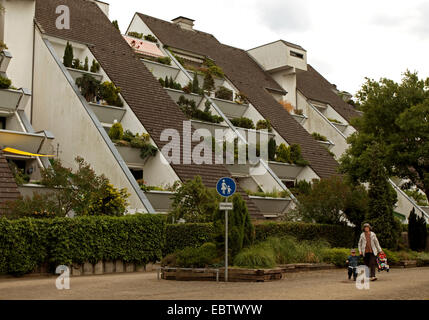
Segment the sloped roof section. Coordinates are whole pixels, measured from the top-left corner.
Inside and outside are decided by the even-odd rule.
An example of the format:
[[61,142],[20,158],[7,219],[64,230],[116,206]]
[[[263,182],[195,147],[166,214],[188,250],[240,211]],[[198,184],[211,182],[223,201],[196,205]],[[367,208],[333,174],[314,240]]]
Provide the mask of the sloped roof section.
[[267,91],[267,87],[283,91],[281,87],[243,50],[221,44],[213,35],[195,30],[191,31],[183,29],[178,25],[139,13],[139,16],[165,45],[206,56],[212,59],[221,67],[228,78],[234,85],[248,97],[250,101],[263,116],[271,121],[272,125],[289,144],[297,144],[301,146],[304,158],[308,161],[315,172],[323,179],[337,174],[338,164],[325,148],[318,143]]
[[6,202],[15,200],[19,198],[20,194],[18,190],[18,187],[16,183],[12,173],[2,151],[0,151],[0,214],[4,212],[6,208],[5,205]]
[[352,106],[348,104],[333,91],[333,85],[310,65],[308,65],[308,70],[304,71],[298,70],[297,75],[297,89],[309,99],[329,104],[344,118],[349,122],[352,118],[361,116]]
[[[121,90],[121,94],[153,139],[160,149],[169,142],[160,140],[161,132],[168,128],[182,132],[182,123],[187,120],[179,108],[145,66],[138,58],[119,32],[95,3],[83,0],[37,0],[36,5],[36,20],[46,34],[56,37],[88,44],[91,51],[109,77]],[[223,176],[231,176],[223,165],[195,164],[181,164],[171,164],[173,168],[182,181],[187,181],[197,175],[201,175],[204,185],[214,188],[218,179]],[[67,5],[70,9],[70,29],[57,29],[55,23],[57,16],[55,12],[58,5]],[[241,189],[240,192],[246,200],[249,210],[253,217],[260,217],[260,211]]]

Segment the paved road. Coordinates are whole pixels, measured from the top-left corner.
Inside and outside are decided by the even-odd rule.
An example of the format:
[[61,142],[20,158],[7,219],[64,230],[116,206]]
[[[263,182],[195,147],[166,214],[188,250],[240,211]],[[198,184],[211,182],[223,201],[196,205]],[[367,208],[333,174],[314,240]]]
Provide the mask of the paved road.
[[346,271],[337,269],[333,270],[307,272],[288,274],[286,278],[279,281],[260,283],[227,283],[205,282],[182,282],[162,280],[158,281],[155,273],[135,273],[77,277],[71,278],[71,290],[57,290],[55,286],[55,277],[0,278],[0,299],[155,299],[228,299],[349,299],[429,299],[429,268],[410,268],[408,269],[393,269],[388,273],[379,273],[379,280],[370,283],[370,290],[357,290],[353,281],[346,280]]

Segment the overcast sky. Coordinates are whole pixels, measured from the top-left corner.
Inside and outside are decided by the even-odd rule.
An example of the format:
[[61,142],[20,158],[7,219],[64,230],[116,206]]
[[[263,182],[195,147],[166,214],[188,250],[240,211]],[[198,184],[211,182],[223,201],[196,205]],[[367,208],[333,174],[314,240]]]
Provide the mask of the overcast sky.
[[195,28],[213,34],[220,42],[244,49],[249,49],[265,43],[281,39],[296,43],[304,47],[308,53],[308,62],[340,89],[355,93],[363,82],[365,77],[377,79],[385,77],[400,81],[401,73],[407,69],[419,71],[421,77],[429,77],[429,2],[425,0],[364,0],[356,1],[332,0],[300,0],[296,1],[282,0],[218,0],[214,1],[194,0],[175,1],[171,0],[153,1],[123,0],[104,0],[110,3],[110,18],[119,21],[121,31],[124,32],[136,11],[169,21],[178,16],[185,16],[195,20]]

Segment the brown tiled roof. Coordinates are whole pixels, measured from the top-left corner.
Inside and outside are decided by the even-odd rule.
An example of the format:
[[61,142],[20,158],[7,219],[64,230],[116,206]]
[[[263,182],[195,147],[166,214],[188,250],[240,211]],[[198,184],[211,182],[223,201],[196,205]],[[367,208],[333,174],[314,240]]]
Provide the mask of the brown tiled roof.
[[359,117],[360,115],[352,106],[348,104],[333,91],[333,85],[327,80],[310,65],[308,65],[308,71],[297,71],[297,88],[303,95],[309,99],[329,104],[344,118],[349,122],[354,117]]
[[[160,140],[161,132],[167,128],[175,129],[182,133],[182,123],[186,118],[175,103],[166,92],[152,74],[138,58],[119,32],[111,23],[108,18],[95,3],[83,0],[37,0],[36,5],[36,20],[46,34],[56,37],[88,44],[91,51],[109,77],[121,90],[122,96],[144,126],[160,149],[168,142]],[[173,164],[172,167],[182,181],[187,181],[197,175],[201,176],[205,185],[214,188],[219,177],[231,175],[223,165],[189,165],[183,164],[177,165]],[[70,29],[56,29],[55,22],[58,16],[55,12],[58,5],[67,5],[70,9]],[[247,196],[242,189],[238,189],[245,198],[250,212],[254,217],[258,217],[260,213],[256,206]]]
[[215,61],[217,65],[222,68],[229,80],[248,97],[251,102],[264,118],[269,119],[276,130],[289,144],[300,144],[304,158],[309,161],[311,166],[320,177],[325,178],[337,174],[338,164],[325,148],[318,143],[267,91],[266,88],[283,89],[243,50],[221,44],[213,35],[196,30],[192,31],[183,29],[175,24],[138,13],[141,18],[161,41],[165,45],[209,57]]
[[19,198],[20,196],[17,185],[8,164],[4,156],[2,151],[0,151],[0,213],[3,213],[5,208],[5,202],[15,200]]

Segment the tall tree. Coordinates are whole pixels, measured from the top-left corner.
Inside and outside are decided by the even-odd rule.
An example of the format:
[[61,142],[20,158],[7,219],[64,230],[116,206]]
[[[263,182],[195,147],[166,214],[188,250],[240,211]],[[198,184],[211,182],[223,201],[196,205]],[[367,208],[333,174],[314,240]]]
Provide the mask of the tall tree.
[[364,113],[362,117],[354,119],[351,123],[359,130],[348,139],[351,146],[342,159],[342,171],[348,173],[356,181],[367,182],[371,169],[371,155],[368,151],[375,141],[382,147],[383,153],[380,158],[389,176],[396,176],[409,180],[429,197],[429,78],[425,80],[419,79],[418,74],[406,71],[400,83],[384,78],[379,81],[367,79],[358,93],[360,108]]

